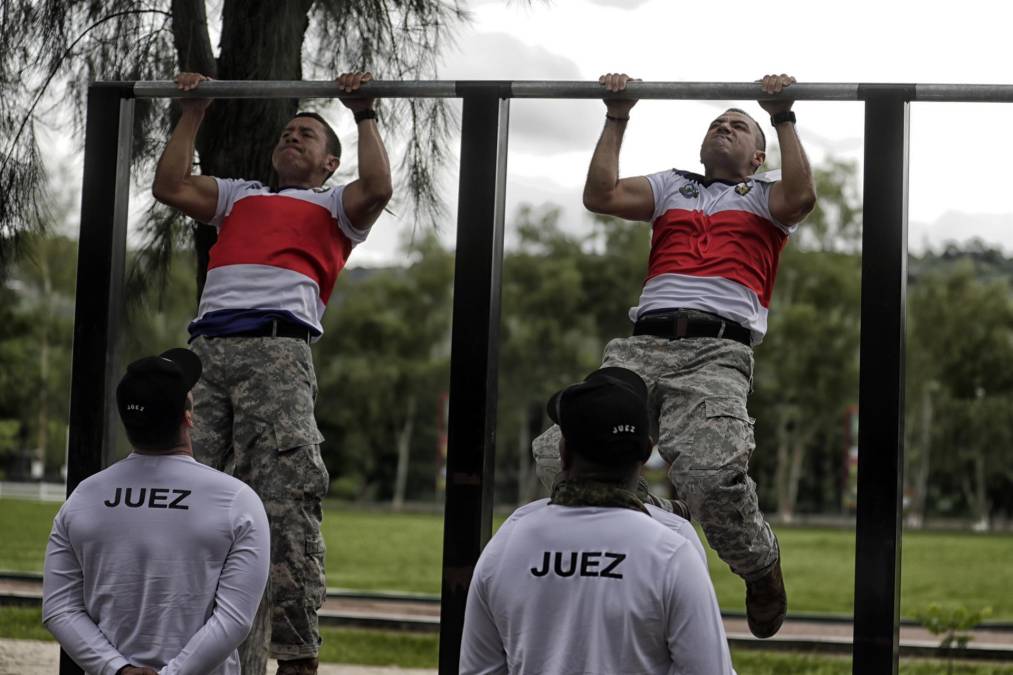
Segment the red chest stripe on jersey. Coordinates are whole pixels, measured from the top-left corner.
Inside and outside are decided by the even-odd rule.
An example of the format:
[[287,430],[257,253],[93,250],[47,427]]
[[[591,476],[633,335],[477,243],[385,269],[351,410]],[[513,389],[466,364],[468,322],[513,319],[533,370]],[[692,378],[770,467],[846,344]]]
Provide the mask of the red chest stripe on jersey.
[[774,285],[780,253],[788,239],[787,235],[765,218],[745,211],[732,210],[722,211],[709,215],[699,211],[670,209],[654,221],[647,280],[664,273],[673,273],[701,277],[721,277],[741,284],[756,293],[763,307],[768,308]]
[[352,245],[328,210],[317,204],[294,198],[264,195],[247,197],[236,202],[231,212],[222,222],[217,243],[210,250],[209,269],[236,264],[252,264],[267,265],[291,270],[305,275],[317,283],[323,304],[327,303],[335,282],[346,261]]

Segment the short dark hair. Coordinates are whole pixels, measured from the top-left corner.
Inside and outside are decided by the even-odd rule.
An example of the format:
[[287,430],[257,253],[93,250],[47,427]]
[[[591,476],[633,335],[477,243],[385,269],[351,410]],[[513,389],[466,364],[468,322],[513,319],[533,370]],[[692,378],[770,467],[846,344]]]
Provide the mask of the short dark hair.
[[310,111],[297,112],[294,118],[306,117],[314,119],[321,123],[324,128],[327,144],[327,149],[329,153],[340,159],[341,155],[341,145],[338,136],[329,124],[320,114]]
[[748,118],[752,121],[755,128],[758,133],[758,138],[756,144],[756,149],[765,153],[766,149],[766,139],[762,128],[756,120],[750,114],[743,110],[738,108],[730,108],[725,111],[728,112],[734,112],[742,115]]
[[[125,427],[125,431],[128,439],[134,448],[141,451],[160,451],[169,450],[179,446],[183,439],[178,426],[173,431],[155,431]],[[184,413],[193,410],[192,402],[188,396],[184,403]],[[179,421],[182,422],[182,416]]]
[[157,356],[144,357],[129,364],[117,387],[116,394],[117,407],[127,435],[135,448],[146,450],[162,450],[174,448],[180,442],[180,425],[191,406],[189,393],[201,378],[202,365],[198,356],[187,348],[173,348]]

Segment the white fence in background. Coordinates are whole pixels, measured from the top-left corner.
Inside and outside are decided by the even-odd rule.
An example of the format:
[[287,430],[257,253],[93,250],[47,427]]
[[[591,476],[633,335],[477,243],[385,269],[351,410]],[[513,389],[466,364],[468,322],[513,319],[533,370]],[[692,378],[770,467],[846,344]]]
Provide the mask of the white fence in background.
[[66,485],[62,483],[36,482],[12,482],[0,481],[0,498],[12,498],[51,502],[64,502],[66,495]]

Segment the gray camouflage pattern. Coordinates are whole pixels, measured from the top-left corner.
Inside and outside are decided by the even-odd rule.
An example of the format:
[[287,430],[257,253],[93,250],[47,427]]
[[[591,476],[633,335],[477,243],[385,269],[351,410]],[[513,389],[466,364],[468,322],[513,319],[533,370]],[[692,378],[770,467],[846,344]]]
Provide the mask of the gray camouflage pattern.
[[[754,448],[753,421],[747,414],[746,402],[751,386],[753,363],[752,349],[735,341],[716,337],[675,340],[645,335],[611,340],[605,348],[602,366],[621,366],[641,374],[648,386],[652,437],[657,440],[660,454],[671,466],[669,473],[677,498],[686,502],[694,518],[698,520],[711,546],[739,577],[750,580],[764,576],[779,556],[774,534],[759,509],[755,484],[746,472]],[[559,428],[555,425],[532,441],[532,449],[540,482],[551,491],[559,473]]]
[[271,563],[269,607],[271,657],[290,659],[317,656],[321,640],[317,612],[325,598],[324,543],[320,529],[322,520],[321,501],[329,486],[329,476],[321,457],[319,443],[323,440],[313,416],[317,387],[309,345],[295,338],[246,337],[208,339],[200,336],[190,346],[204,364],[203,375],[194,390],[194,427],[192,437],[196,460],[232,474],[252,486],[264,503],[271,527]]
[[556,481],[553,487],[550,503],[565,506],[588,506],[612,508],[625,508],[638,511],[650,515],[638,492],[628,490],[617,484],[605,481],[584,478],[582,479],[560,480]]

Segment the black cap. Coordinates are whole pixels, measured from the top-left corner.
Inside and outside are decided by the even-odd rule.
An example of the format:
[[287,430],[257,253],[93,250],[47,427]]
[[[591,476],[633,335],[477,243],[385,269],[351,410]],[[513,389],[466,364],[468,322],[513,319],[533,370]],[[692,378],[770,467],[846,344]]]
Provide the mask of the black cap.
[[622,465],[646,460],[650,453],[647,386],[637,373],[622,367],[606,367],[593,372],[580,383],[569,386],[553,395],[548,401],[547,410],[549,417],[559,425],[568,448],[587,458],[606,465]]
[[191,351],[184,348],[173,348],[159,355],[142,358],[129,365],[117,388],[117,403],[121,419],[132,442],[158,441],[173,433],[179,426],[183,418],[188,393],[200,378],[202,371],[201,360]]

